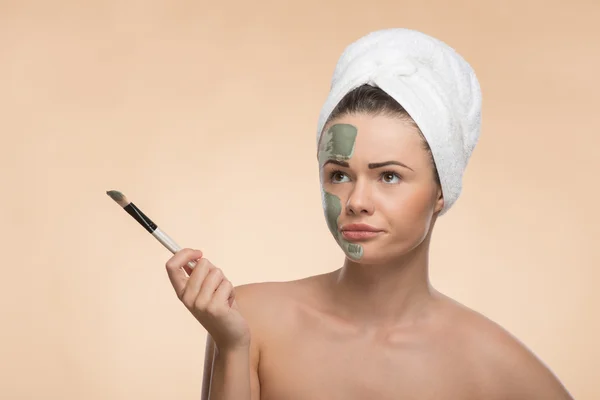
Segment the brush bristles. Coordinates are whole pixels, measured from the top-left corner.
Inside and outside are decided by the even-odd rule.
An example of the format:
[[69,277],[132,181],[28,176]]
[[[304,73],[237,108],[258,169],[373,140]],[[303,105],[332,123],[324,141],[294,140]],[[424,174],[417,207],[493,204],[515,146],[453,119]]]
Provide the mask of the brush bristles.
[[111,190],[106,192],[108,196],[109,196],[117,203],[123,208],[127,206],[130,202],[128,200],[125,195],[124,195],[120,192],[115,190]]

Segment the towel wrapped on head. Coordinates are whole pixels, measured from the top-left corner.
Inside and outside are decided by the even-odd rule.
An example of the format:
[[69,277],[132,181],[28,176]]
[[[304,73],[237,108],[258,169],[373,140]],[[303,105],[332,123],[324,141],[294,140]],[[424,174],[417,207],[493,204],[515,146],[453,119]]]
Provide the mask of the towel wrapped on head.
[[325,124],[333,110],[346,94],[356,88],[365,84],[378,87],[397,101],[408,113],[418,126],[430,147],[439,176],[444,199],[444,206],[439,215],[444,214],[456,201],[462,191],[462,178],[468,161],[480,135],[481,117],[481,90],[473,69],[455,50],[441,41],[418,31],[397,28],[377,31],[368,34],[346,47],[337,64],[333,75],[329,94],[321,110],[317,132],[317,147]]

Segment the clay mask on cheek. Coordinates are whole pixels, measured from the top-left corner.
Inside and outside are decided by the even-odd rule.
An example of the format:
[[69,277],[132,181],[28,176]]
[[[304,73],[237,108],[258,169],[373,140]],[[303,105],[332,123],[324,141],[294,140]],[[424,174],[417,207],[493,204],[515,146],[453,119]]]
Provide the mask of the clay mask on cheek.
[[[320,167],[329,159],[341,161],[348,161],[353,155],[357,133],[357,129],[353,125],[345,124],[334,124],[323,134],[319,148],[318,162]],[[362,246],[351,243],[344,239],[338,230],[338,219],[342,211],[342,206],[339,197],[325,191],[322,186],[322,202],[328,227],[330,231],[347,256],[354,260],[359,260],[363,254]]]

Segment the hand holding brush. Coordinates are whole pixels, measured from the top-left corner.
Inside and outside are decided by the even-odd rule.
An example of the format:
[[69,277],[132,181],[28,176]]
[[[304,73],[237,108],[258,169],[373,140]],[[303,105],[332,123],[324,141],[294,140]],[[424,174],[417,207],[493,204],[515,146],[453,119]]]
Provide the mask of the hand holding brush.
[[239,311],[235,298],[235,292],[232,283],[228,280],[220,269],[215,267],[208,259],[204,258],[201,251],[188,248],[183,249],[140,210],[135,204],[131,202],[120,192],[112,190],[106,193],[137,221],[162,244],[174,254],[166,263],[167,272],[172,285],[179,299],[209,333],[220,350],[250,347],[250,331],[246,321]]

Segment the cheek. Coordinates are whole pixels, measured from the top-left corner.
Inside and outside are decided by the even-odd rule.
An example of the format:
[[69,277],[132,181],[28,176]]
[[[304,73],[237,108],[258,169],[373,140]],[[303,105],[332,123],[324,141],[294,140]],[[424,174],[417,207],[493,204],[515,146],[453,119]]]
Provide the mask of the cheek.
[[[323,201],[325,198],[325,193],[333,195],[339,199],[343,199],[348,195],[345,193],[348,189],[349,185],[337,184],[329,182],[327,177],[322,179],[321,180],[320,185]],[[322,204],[325,206],[325,203]]]
[[362,258],[363,254],[363,249],[361,245],[348,242],[338,233],[338,219],[342,211],[342,206],[339,197],[322,189],[322,202],[328,228],[347,256],[354,260],[358,260]]
[[328,227],[332,234],[337,235],[337,220],[341,213],[341,203],[340,199],[336,196],[328,192],[322,187],[321,191],[322,199],[322,204],[326,219]]
[[430,190],[418,189],[420,190],[407,190],[397,196],[388,196],[381,200],[381,204],[395,229],[402,233],[409,234],[421,234],[423,230],[427,231],[431,220],[435,203],[434,198]]

